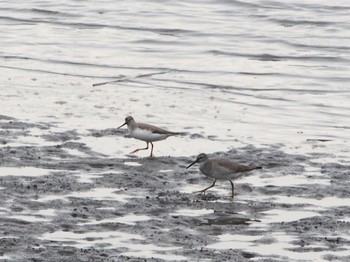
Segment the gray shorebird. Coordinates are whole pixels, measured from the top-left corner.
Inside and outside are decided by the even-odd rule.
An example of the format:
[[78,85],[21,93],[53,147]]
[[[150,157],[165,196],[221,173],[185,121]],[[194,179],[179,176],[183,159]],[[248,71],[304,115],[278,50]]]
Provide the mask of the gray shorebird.
[[125,125],[127,125],[129,132],[129,136],[146,142],[147,143],[147,147],[146,148],[142,148],[136,149],[130,153],[132,153],[132,154],[137,152],[141,150],[146,150],[149,148],[149,144],[151,144],[151,152],[150,157],[153,157],[153,148],[154,146],[152,142],[164,140],[170,136],[176,135],[180,134],[176,132],[171,132],[167,130],[151,125],[143,123],[137,123],[132,116],[127,116],[125,119],[125,123],[118,127],[118,129],[124,126]]
[[207,176],[215,179],[212,185],[202,190],[197,192],[204,195],[206,191],[214,186],[217,180],[226,180],[230,181],[232,189],[232,198],[234,198],[234,185],[232,181],[237,179],[243,176],[246,172],[251,171],[256,169],[260,169],[263,167],[251,167],[235,163],[225,159],[211,159],[204,153],[202,153],[197,156],[196,160],[191,163],[186,169],[199,162],[199,168],[202,173]]

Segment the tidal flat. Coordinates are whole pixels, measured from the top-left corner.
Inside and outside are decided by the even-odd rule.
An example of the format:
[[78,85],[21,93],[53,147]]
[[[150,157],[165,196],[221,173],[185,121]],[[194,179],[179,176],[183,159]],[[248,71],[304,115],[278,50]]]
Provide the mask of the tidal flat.
[[[259,148],[251,145],[223,152],[216,152],[211,155],[247,164],[261,165],[264,169],[254,171],[236,182],[236,197],[232,200],[230,196],[230,183],[220,182],[203,196],[193,192],[203,188],[212,182],[195,168],[188,170],[184,169],[194,157],[181,157],[163,156],[152,158],[127,155],[123,158],[114,158],[94,151],[83,143],[75,131],[50,132],[50,124],[24,122],[7,116],[1,116],[0,123],[2,145],[0,149],[1,163],[0,188],[1,214],[0,223],[1,233],[1,256],[4,261],[144,261],[278,261],[348,261],[350,257],[349,243],[350,215],[348,204],[350,200],[349,183],[349,164],[332,162],[334,155],[321,153],[308,155],[287,154],[277,146]],[[44,132],[36,138],[55,143],[50,145],[15,145],[16,138],[29,136],[33,127]],[[91,130],[86,137],[123,136],[120,130],[113,129]],[[319,162],[319,158],[328,158],[328,163]]]

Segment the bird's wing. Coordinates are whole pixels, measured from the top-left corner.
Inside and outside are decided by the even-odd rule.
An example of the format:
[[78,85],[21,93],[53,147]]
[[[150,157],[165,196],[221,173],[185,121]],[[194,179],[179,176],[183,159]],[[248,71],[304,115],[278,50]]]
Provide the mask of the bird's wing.
[[141,123],[137,123],[138,127],[149,130],[150,131],[153,133],[158,134],[171,135],[175,135],[179,133],[169,131],[156,126],[151,125],[149,124]]
[[249,171],[254,169],[254,168],[240,164],[233,162],[232,162],[228,160],[218,160],[217,163],[220,167],[221,168],[229,170],[236,173],[241,172]]

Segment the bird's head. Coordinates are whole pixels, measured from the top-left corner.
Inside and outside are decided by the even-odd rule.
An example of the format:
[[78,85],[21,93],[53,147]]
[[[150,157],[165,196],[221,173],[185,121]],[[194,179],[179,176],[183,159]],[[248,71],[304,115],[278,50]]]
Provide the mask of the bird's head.
[[122,125],[117,128],[118,129],[124,126],[125,125],[129,124],[130,122],[134,120],[132,116],[127,116],[125,119],[125,121]]
[[208,156],[204,153],[200,153],[202,154],[199,154],[195,160],[188,166],[185,168],[187,169],[193,165],[197,163],[200,163],[205,161],[208,160]]

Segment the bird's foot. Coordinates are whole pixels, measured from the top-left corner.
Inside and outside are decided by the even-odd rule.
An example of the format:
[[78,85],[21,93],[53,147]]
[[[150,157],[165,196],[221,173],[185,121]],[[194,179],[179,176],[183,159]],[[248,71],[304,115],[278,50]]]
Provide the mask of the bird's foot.
[[198,191],[196,191],[194,192],[200,195],[204,194],[205,195],[206,190],[202,190]]

